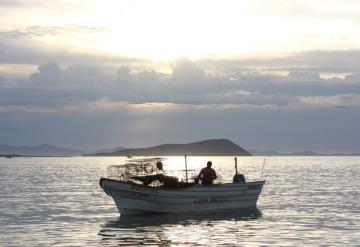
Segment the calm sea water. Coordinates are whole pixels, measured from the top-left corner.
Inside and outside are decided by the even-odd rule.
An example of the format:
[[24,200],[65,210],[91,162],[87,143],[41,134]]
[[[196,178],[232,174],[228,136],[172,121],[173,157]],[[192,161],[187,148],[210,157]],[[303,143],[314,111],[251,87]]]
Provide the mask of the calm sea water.
[[[264,175],[267,182],[258,202],[258,211],[190,215],[159,215],[131,217],[120,216],[111,198],[102,191],[98,184],[99,177],[107,175],[107,166],[125,162],[126,158],[92,157],[72,157],[70,158],[16,158],[10,159],[0,158],[0,246],[132,246],[137,245],[170,246],[262,246],[360,246],[360,157],[273,157],[267,158]],[[234,172],[233,157],[188,157],[188,166],[198,171],[209,160],[213,160],[213,166],[222,177],[223,182],[230,182]],[[263,161],[262,157],[239,158],[240,171],[245,173],[248,180],[256,180],[260,178]],[[174,157],[164,160],[166,173],[182,176],[183,157]]]

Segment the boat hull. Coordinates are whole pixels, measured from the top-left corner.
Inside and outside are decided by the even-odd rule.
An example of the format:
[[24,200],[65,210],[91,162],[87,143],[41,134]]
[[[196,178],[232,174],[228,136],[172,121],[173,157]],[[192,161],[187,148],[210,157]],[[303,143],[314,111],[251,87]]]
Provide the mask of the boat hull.
[[121,215],[152,213],[176,213],[197,212],[225,210],[229,210],[243,208],[250,208],[255,207],[265,181],[261,181],[239,184],[234,183],[210,185],[206,186],[196,185],[179,189],[169,189],[139,185],[110,179],[102,178],[100,181],[100,185],[107,194],[112,197]]

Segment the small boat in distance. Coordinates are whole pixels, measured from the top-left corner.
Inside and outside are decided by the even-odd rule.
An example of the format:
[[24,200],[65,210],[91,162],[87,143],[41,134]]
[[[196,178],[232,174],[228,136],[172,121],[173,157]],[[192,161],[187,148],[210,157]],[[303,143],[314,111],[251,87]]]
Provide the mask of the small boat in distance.
[[[202,185],[195,182],[188,182],[186,178],[186,182],[178,182],[177,178],[164,176],[162,183],[155,182],[150,184],[140,181],[145,181],[150,178],[159,178],[158,175],[146,175],[155,171],[154,166],[155,162],[147,163],[148,161],[143,162],[139,164],[126,164],[122,166],[112,166],[108,169],[108,173],[112,174],[116,171],[122,170],[119,174],[117,178],[101,178],[99,184],[106,194],[112,197],[121,215],[155,213],[181,213],[194,212],[217,211],[240,209],[256,208],[256,204],[263,187],[265,180],[250,182],[241,181],[237,172],[237,160],[235,157],[235,162],[236,172],[233,183],[228,183],[208,185]],[[187,172],[187,166],[185,171]]]

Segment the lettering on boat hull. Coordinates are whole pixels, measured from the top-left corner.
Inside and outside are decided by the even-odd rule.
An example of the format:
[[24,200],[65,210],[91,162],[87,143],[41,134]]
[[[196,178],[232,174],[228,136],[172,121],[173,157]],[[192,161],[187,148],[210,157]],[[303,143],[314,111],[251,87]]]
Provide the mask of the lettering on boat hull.
[[158,193],[158,188],[154,187],[148,187],[137,185],[132,184],[130,188],[131,190],[143,192],[147,192]]
[[212,203],[222,203],[231,201],[231,200],[230,196],[219,196],[215,197],[201,197],[197,199],[194,200],[194,204]]

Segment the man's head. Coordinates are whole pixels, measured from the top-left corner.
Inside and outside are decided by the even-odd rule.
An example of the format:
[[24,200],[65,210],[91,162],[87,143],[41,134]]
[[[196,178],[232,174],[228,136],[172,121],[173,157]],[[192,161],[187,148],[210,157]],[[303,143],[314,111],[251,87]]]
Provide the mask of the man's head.
[[162,161],[161,163],[160,161],[156,163],[156,166],[158,170],[163,170],[163,166]]
[[212,162],[210,161],[207,162],[207,167],[210,168],[211,168],[212,164]]

